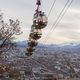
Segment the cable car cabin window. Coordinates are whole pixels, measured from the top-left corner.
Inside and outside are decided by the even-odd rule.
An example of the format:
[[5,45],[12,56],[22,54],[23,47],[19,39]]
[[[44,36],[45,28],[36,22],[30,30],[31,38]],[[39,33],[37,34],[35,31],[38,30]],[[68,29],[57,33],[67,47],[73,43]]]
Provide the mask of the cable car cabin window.
[[41,38],[41,34],[36,33],[32,34],[31,32],[30,36],[31,38],[37,40]]
[[34,18],[37,18],[38,16],[38,14],[36,12],[34,15]]
[[38,43],[35,41],[29,41],[28,44],[28,46],[33,47],[37,46]]
[[30,56],[34,54],[31,52],[26,53],[27,56]]
[[36,26],[32,25],[31,30],[31,32],[34,32],[35,27]]
[[30,35],[42,35],[41,31],[36,30],[36,31],[30,33]]
[[36,22],[42,21],[43,22],[47,22],[47,18],[45,14],[44,13],[44,12],[39,13],[41,14],[35,14],[33,20],[34,22],[36,19]]
[[37,40],[30,38],[29,37],[29,41],[32,41],[37,42]]
[[36,25],[44,26],[43,29],[47,24],[47,18],[45,14],[43,13],[45,12],[41,12],[41,14],[40,12],[38,16],[36,13],[33,20],[33,24]]
[[37,32],[37,34],[42,35],[42,33],[41,29],[35,29],[33,26],[31,29],[31,33],[35,34],[34,33],[36,34]]
[[30,47],[26,49],[28,50],[27,51],[31,53],[31,52],[35,51],[35,48]]

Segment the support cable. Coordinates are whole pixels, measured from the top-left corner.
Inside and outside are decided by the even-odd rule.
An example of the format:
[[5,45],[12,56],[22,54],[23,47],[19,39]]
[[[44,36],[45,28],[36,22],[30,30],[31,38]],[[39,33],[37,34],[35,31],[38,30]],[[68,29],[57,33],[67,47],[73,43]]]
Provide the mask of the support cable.
[[[68,4],[70,0],[68,0],[58,17],[52,26],[49,32],[48,32],[48,34],[46,35],[46,37],[45,37],[46,40],[45,41],[48,39],[48,36],[50,34],[51,31],[54,31],[54,30],[62,19],[68,9],[70,7],[73,1],[73,0],[71,0],[70,4],[68,5]],[[66,8],[67,5],[69,6]],[[65,10],[65,8],[67,9]],[[61,16],[61,15],[63,15]],[[64,11],[65,10],[65,11]],[[64,13],[63,12],[64,12]],[[63,14],[62,13],[63,13]],[[61,17],[61,18],[60,18]]]
[[48,14],[48,19],[54,6],[56,2],[56,0],[54,0],[53,4],[52,5]]

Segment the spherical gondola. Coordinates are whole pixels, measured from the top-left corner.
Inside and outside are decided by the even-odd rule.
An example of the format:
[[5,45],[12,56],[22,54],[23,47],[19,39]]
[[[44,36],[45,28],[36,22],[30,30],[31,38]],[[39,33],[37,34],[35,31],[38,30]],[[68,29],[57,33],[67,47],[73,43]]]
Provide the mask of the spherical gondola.
[[41,34],[40,34],[36,32],[32,33],[30,33],[29,37],[33,39],[37,40],[41,38]]
[[46,27],[47,25],[47,18],[45,14],[45,13],[40,11],[37,15],[37,13],[34,14],[33,22],[33,26],[34,24],[35,28],[40,29],[42,29]]
[[28,46],[33,47],[37,46],[38,42],[37,44],[37,41],[28,41]]
[[32,52],[35,51],[35,48],[31,47],[28,47],[27,50],[30,54]]
[[29,54],[27,51],[26,55],[29,56],[33,55],[33,52],[29,52]]

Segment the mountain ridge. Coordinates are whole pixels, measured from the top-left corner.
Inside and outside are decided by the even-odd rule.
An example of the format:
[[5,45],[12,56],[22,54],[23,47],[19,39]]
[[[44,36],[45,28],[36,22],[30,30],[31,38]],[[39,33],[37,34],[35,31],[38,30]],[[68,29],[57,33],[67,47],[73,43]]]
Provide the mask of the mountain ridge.
[[[55,47],[53,46],[58,47],[71,46],[69,47],[73,46],[71,47],[80,46],[80,43],[78,42],[71,42],[69,43],[57,44],[48,44],[38,43],[38,47]],[[27,42],[29,41],[18,41],[20,42],[16,42],[18,46],[23,47],[27,47]]]

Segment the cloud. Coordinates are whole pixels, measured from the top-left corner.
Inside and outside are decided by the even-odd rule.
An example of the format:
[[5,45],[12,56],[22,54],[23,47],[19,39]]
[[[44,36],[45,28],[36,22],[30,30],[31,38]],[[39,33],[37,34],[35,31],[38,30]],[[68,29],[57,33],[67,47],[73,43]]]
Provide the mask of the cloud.
[[[51,31],[48,37],[48,39],[47,43],[61,43],[73,41],[80,41],[80,0],[74,0],[74,1],[70,8],[69,8],[64,16],[60,22],[57,26],[54,31]],[[22,35],[18,37],[18,40],[21,40],[28,39],[28,35],[30,30],[30,28],[32,24],[32,20],[33,16],[36,6],[35,7],[36,1],[37,0],[0,0],[0,9],[2,10],[4,14],[4,18],[6,21],[10,18],[14,19],[14,20],[18,18],[21,22],[22,29],[23,33]],[[48,19],[48,25],[43,31],[43,37],[39,40],[43,42],[44,39],[47,34],[51,28],[53,24],[57,18],[65,4],[66,4],[67,0],[57,0],[53,9],[52,10],[52,11]],[[48,14],[52,4],[53,0],[42,0],[42,7],[41,7],[43,11],[45,11],[48,16]]]

